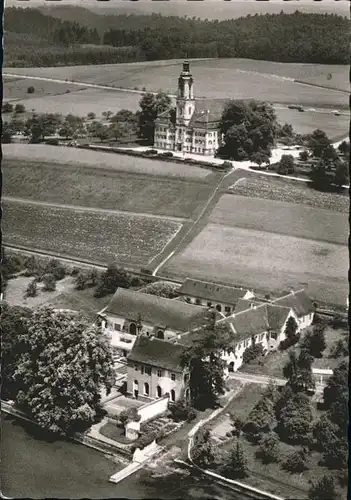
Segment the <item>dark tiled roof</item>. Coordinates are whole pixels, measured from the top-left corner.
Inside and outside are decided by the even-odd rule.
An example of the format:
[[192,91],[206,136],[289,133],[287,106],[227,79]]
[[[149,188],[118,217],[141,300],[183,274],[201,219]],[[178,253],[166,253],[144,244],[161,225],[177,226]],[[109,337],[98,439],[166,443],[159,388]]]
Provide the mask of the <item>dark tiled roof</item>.
[[235,343],[250,337],[264,332],[270,330],[278,330],[282,328],[288,316],[290,311],[289,307],[278,306],[270,304],[262,304],[262,305],[244,310],[229,317],[222,321],[233,326],[235,333],[233,333],[233,342]]
[[137,321],[140,315],[141,321],[156,326],[166,328],[180,332],[184,332],[202,325],[206,324],[208,320],[208,312],[207,308],[188,304],[181,301],[159,297],[144,293],[121,288],[118,288],[104,312],[108,313],[131,320]]
[[189,126],[192,127],[201,127],[205,126],[208,127],[212,125],[214,127],[218,127],[220,121],[222,116],[223,111],[226,105],[229,101],[229,99],[197,99],[195,103],[195,111],[191,119]]
[[140,336],[136,340],[132,349],[127,358],[129,360],[135,362],[143,363],[160,368],[182,372],[181,359],[183,348],[181,345],[169,342],[152,337]]
[[315,309],[312,300],[308,296],[304,290],[300,290],[296,292],[291,292],[291,293],[283,297],[277,299],[272,302],[272,304],[280,305],[282,306],[291,307],[299,318],[315,311]]
[[235,306],[234,313],[236,314],[242,311],[249,309],[251,306],[252,305],[259,305],[259,303],[253,300],[248,299],[244,299],[240,298],[236,304]]
[[177,292],[183,295],[201,298],[209,301],[226,303],[231,304],[236,304],[238,300],[245,296],[248,290],[238,288],[220,285],[213,283],[195,280],[187,278]]

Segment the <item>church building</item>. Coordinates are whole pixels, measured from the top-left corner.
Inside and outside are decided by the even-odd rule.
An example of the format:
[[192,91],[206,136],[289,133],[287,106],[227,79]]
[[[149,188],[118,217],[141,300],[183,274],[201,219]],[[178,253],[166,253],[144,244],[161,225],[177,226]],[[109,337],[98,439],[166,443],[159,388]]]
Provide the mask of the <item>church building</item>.
[[219,130],[219,126],[225,102],[222,100],[195,100],[194,93],[194,81],[190,69],[189,61],[183,62],[183,69],[178,80],[178,89],[176,101],[176,110],[175,117],[172,109],[166,110],[157,117],[155,124],[154,147],[166,150],[192,153],[203,155],[214,155],[221,142],[221,135]]

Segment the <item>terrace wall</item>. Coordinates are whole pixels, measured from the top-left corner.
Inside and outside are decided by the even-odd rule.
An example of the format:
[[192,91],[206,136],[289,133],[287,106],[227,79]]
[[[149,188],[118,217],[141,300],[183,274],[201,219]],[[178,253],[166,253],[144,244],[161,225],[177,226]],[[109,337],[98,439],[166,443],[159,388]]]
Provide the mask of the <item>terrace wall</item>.
[[156,400],[139,407],[137,411],[141,418],[139,423],[142,423],[152,419],[166,412],[168,407],[169,396],[166,395]]

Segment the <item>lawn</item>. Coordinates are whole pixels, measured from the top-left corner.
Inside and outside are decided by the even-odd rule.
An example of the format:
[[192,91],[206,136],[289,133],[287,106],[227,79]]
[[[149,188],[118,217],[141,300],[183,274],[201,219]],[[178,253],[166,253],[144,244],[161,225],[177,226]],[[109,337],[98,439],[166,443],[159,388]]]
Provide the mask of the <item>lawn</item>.
[[116,423],[108,422],[105,425],[100,428],[99,432],[104,436],[115,441],[119,442],[123,444],[132,444],[132,442],[125,437],[125,431],[124,426],[120,425],[118,426]]
[[[236,285],[279,294],[294,289],[306,288],[310,296],[316,301],[344,306],[348,291],[347,271],[348,267],[348,250],[346,246],[256,230],[225,226],[209,223],[201,232],[185,249],[175,256],[161,269],[162,275],[180,278],[192,277],[193,278]],[[252,218],[256,215],[253,211]]]
[[113,153],[105,153],[96,151],[65,147],[61,147],[39,144],[6,144],[1,147],[6,160],[11,159],[22,161],[40,163],[51,163],[58,165],[70,165],[75,167],[82,166],[92,166],[99,169],[105,169],[125,172],[139,174],[151,175],[199,180],[204,179],[211,174],[210,171],[197,166],[177,164],[175,163],[152,159],[135,157]]
[[228,412],[235,416],[241,418],[239,419],[245,420],[254,405],[256,404],[263,394],[264,388],[258,384],[250,383],[245,383],[243,387],[240,391],[231,402],[226,409],[226,413]]
[[46,306],[56,308],[77,310],[82,315],[92,320],[96,320],[96,314],[107,305],[112,295],[99,298],[94,297],[94,289],[90,288],[83,290],[76,290],[73,278],[69,276],[60,281],[56,282],[56,290],[52,292],[47,292],[42,289],[42,284],[38,283],[38,292],[36,297],[24,297],[25,292],[29,283],[35,278],[29,277],[20,276],[16,278],[9,280],[6,289],[6,302],[13,306],[21,306],[35,309],[45,304]]
[[[232,227],[255,230],[316,240],[346,245],[348,234],[348,219],[346,214],[308,206],[279,201],[274,201],[267,199],[251,198],[243,196],[226,194],[222,196],[211,215],[210,221],[214,223]],[[237,186],[240,190],[241,183]]]
[[164,248],[180,228],[181,224],[165,219],[134,215],[127,215],[99,212],[82,211],[68,208],[50,207],[12,202],[3,202],[4,214],[3,225],[4,243],[36,249],[43,251],[58,253],[64,256],[74,257],[93,262],[105,264],[111,262],[115,262],[126,267],[145,266]]
[[319,208],[326,209],[347,214],[349,213],[349,196],[347,191],[341,194],[335,193],[321,192],[314,189],[307,184],[274,177],[262,176],[250,176],[242,180],[234,187],[229,188],[228,192],[238,195],[256,198],[287,202]]
[[[56,204],[75,205],[103,209],[118,210],[182,218],[192,218],[207,200],[213,188],[210,183],[200,180],[179,178],[141,174],[127,170],[129,164],[141,169],[144,165],[144,173],[149,165],[155,172],[159,163],[153,164],[146,159],[143,166],[144,159],[135,159],[127,156],[107,155],[109,158],[120,161],[119,168],[125,167],[125,171],[106,168],[81,165],[60,165],[56,160],[51,163],[36,162],[35,160],[26,161],[7,159],[3,162],[4,185],[3,196],[13,197]],[[169,169],[171,174],[177,173]],[[202,170],[207,175],[208,171]],[[179,165],[181,171],[183,166]]]

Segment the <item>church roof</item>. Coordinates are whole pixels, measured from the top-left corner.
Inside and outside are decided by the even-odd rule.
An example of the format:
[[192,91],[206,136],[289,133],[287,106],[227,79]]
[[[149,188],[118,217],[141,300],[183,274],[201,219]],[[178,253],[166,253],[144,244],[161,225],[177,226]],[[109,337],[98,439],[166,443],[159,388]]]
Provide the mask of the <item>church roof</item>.
[[226,105],[229,101],[229,99],[196,99],[195,104],[195,111],[190,121],[189,127],[204,127],[217,126],[220,120],[224,109]]

